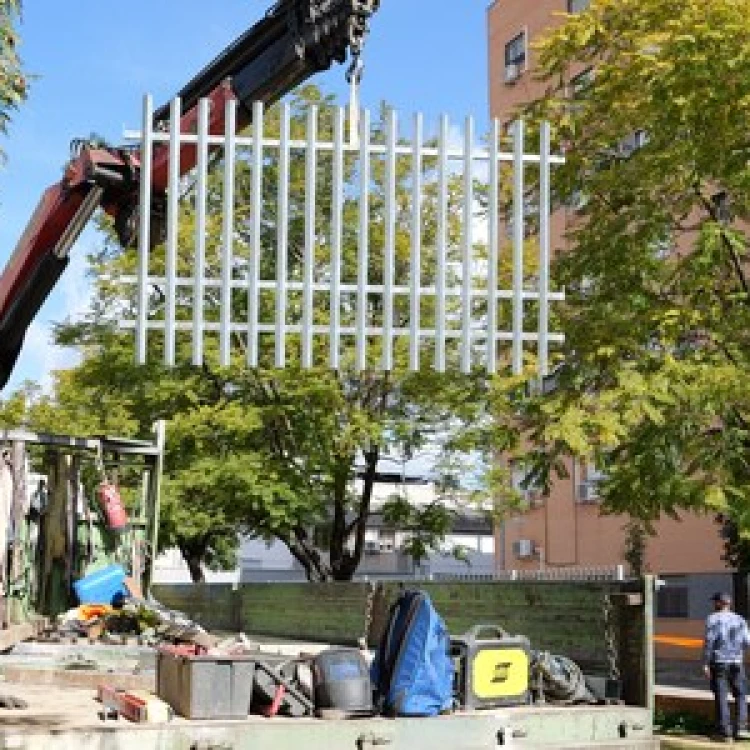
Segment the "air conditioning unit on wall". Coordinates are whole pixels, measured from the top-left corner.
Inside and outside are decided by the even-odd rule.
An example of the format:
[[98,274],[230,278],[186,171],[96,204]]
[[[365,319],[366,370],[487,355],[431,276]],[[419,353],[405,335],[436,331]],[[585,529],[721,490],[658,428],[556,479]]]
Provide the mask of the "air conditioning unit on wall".
[[504,82],[507,84],[511,84],[518,80],[521,74],[521,66],[517,63],[508,63],[505,65],[504,78]]
[[545,498],[544,494],[541,490],[535,489],[531,489],[524,492],[524,497],[530,509],[539,508],[544,506]]
[[532,540],[528,539],[519,539],[514,544],[514,550],[515,556],[519,559],[530,559],[536,556],[536,546]]
[[582,482],[578,485],[577,498],[579,503],[584,504],[594,504],[598,503],[600,496],[597,482]]

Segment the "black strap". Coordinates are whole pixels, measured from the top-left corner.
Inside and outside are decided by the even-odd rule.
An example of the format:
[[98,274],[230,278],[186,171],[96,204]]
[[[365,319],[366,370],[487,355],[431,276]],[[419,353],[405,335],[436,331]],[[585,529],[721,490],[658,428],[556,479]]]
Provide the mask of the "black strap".
[[[401,595],[391,610],[391,618],[385,640],[385,652],[381,661],[378,690],[381,704],[385,702],[390,686],[392,678],[403,657],[404,651],[403,647],[413,628],[417,613],[425,598],[423,592],[407,592]],[[395,649],[393,644],[396,623],[398,619],[398,612],[403,606],[403,601],[408,595],[412,597],[408,610],[404,618],[402,628]]]
[[388,656],[391,652],[391,648],[394,635],[395,625],[398,618],[398,612],[402,605],[405,594],[401,594],[398,598],[391,606],[389,610],[389,615],[386,630],[380,642],[377,657],[380,669],[379,669],[377,689],[378,698],[381,703],[384,700],[387,689]]

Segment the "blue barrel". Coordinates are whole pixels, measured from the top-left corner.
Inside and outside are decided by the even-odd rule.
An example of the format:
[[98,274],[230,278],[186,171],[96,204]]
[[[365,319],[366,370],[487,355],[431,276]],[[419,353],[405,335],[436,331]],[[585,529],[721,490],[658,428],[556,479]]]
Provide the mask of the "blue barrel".
[[125,570],[119,565],[111,565],[107,567],[94,572],[76,581],[73,586],[76,595],[80,604],[105,604],[110,605],[122,596],[127,596],[129,592],[123,583],[126,576]]

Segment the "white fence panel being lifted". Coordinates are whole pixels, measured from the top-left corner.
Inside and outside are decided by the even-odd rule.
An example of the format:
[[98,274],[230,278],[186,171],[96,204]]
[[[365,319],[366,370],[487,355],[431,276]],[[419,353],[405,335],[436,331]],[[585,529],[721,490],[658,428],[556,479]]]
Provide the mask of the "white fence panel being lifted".
[[[562,334],[549,333],[549,305],[564,295],[550,290],[550,169],[563,159],[550,154],[550,126],[541,125],[537,154],[525,152],[524,122],[515,122],[507,138],[494,121],[486,146],[477,146],[473,119],[467,118],[460,137],[443,116],[435,137],[427,140],[422,115],[414,116],[409,140],[400,136],[398,116],[392,109],[377,123],[366,109],[359,113],[356,132],[347,132],[345,109],[310,107],[304,119],[288,103],[269,111],[256,103],[250,135],[235,135],[237,102],[228,102],[223,134],[209,133],[209,102],[200,102],[196,133],[179,132],[180,101],[172,102],[169,130],[153,130],[152,98],[145,97],[143,117],[139,256],[136,276],[119,280],[136,285],[135,318],[122,325],[135,328],[137,362],[160,357],[169,367],[188,357],[196,366],[208,361],[225,366],[242,358],[248,367],[284,367],[293,361],[306,368],[321,365],[359,370],[432,367],[440,372],[453,368],[522,371],[525,352],[536,354],[540,375],[548,373],[550,344],[562,342]],[[169,149],[169,180],[165,197],[152,194],[150,165],[156,149]],[[180,159],[187,149],[197,149],[195,170],[181,177]],[[163,210],[166,232],[158,237],[150,217],[155,206]],[[508,138],[512,148],[500,149]]]

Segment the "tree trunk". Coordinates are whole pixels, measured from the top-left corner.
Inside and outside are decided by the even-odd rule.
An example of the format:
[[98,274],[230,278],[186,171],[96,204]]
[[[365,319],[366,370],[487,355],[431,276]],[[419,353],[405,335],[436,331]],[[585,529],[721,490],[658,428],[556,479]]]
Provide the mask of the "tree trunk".
[[205,575],[200,560],[190,556],[186,561],[188,566],[189,572],[193,583],[205,583]]
[[331,568],[322,557],[318,549],[310,541],[306,529],[298,528],[293,530],[289,537],[283,540],[294,557],[303,566],[308,582],[326,582],[331,580],[332,576]]
[[334,579],[337,579],[338,571],[347,553],[348,531],[346,513],[346,502],[347,486],[350,474],[350,470],[354,463],[353,457],[351,461],[339,462],[334,472],[333,480],[333,517],[331,523],[329,550],[330,563]]
[[379,449],[375,448],[365,453],[365,471],[363,477],[363,487],[356,519],[345,528],[345,540],[353,533],[355,540],[354,549],[352,553],[342,545],[343,551],[339,560],[331,560],[333,578],[337,581],[351,581],[361,561],[364,548],[366,526],[370,516],[370,510],[374,485],[377,473],[377,465],[379,458]]
[[194,549],[185,547],[181,545],[179,546],[182,556],[186,563],[193,583],[205,583],[205,575],[202,566],[202,561],[204,555]]

